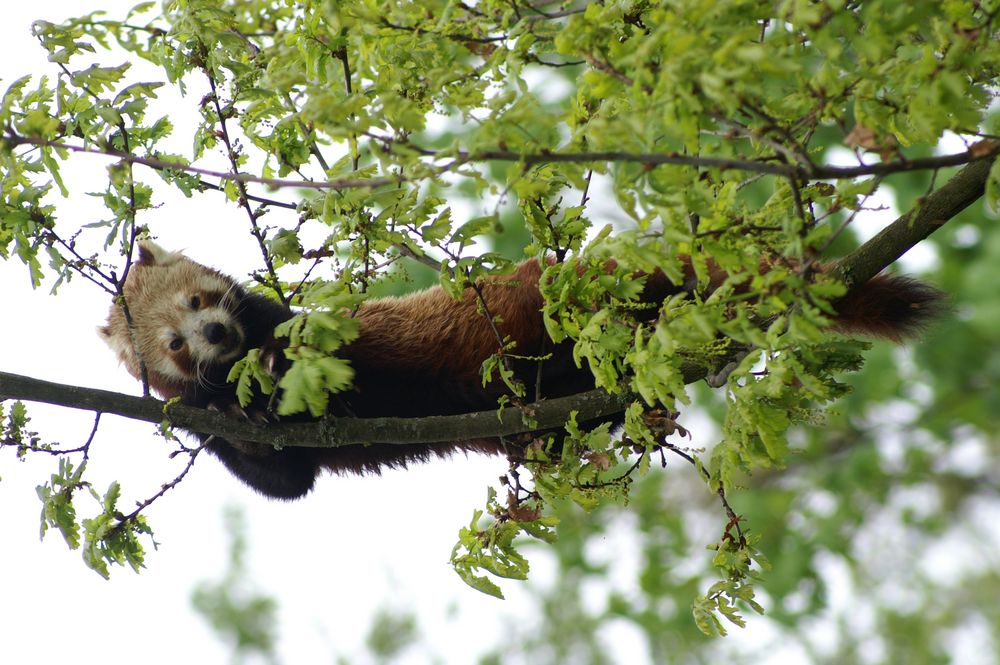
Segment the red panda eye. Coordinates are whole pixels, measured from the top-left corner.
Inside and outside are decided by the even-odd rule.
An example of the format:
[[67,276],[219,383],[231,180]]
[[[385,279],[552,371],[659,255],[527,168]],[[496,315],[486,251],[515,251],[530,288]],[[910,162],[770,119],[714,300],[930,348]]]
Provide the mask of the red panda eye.
[[196,295],[191,297],[190,305],[193,310],[199,310],[201,305],[201,300],[199,296]]
[[183,347],[184,343],[183,339],[179,337],[175,337],[170,341],[169,345],[170,351],[178,351]]

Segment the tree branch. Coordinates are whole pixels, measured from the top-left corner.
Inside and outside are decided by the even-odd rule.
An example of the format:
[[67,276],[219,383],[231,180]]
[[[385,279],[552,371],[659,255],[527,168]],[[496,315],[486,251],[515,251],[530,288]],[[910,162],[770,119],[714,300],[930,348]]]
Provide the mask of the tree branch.
[[983,161],[990,161],[1000,153],[1000,142],[990,142],[985,147],[980,143],[963,152],[911,160],[905,159],[846,167],[817,164],[804,165],[748,159],[667,153],[647,153],[603,152],[522,154],[512,151],[482,151],[474,153],[459,153],[459,158],[469,162],[482,161],[513,161],[530,165],[550,163],[581,162],[626,162],[653,165],[677,165],[728,170],[737,170],[799,178],[806,180],[851,178],[875,175],[886,175],[899,172],[945,168]]
[[[908,159],[845,167],[819,164],[796,164],[752,159],[668,153],[590,152],[558,152],[524,153],[502,150],[487,150],[455,153],[416,150],[433,160],[455,159],[444,166],[430,166],[437,173],[445,173],[462,164],[495,161],[506,161],[532,165],[555,163],[634,163],[652,166],[673,165],[734,170],[808,180],[852,178],[876,175],[882,176],[902,172],[946,168],[982,161],[992,161],[1000,152],[1000,142],[988,141],[974,145],[962,152],[926,158]],[[178,162],[172,162],[152,157],[144,157],[110,149],[99,149],[44,139],[17,135],[8,129],[3,140],[8,146],[33,145],[80,153],[106,155],[130,164],[141,164],[157,170],[171,170],[212,177],[241,184],[256,183],[273,189],[290,188],[335,191],[362,188],[375,188],[415,181],[420,178],[401,176],[364,179],[344,179],[316,181],[258,177],[250,174],[214,171]]]
[[904,214],[863,245],[837,263],[834,274],[843,280],[849,291],[865,283],[895,261],[908,250],[924,239],[983,195],[990,171],[995,159],[996,147],[991,158],[973,162],[965,167],[940,188],[923,199],[918,206]]
[[[579,421],[600,418],[622,412],[635,397],[627,394],[610,395],[601,389],[531,404],[523,410],[514,407],[452,416],[434,416],[419,418],[329,418],[318,422],[259,425],[219,413],[176,403],[168,403],[152,398],[137,397],[98,389],[64,385],[0,371],[0,399],[18,399],[123,416],[131,419],[156,423],[166,421],[175,426],[225,438],[272,444],[276,446],[332,447],[344,445],[380,443],[402,444],[429,443],[506,436],[547,429],[561,429],[573,411],[578,412]],[[696,380],[697,370],[692,370],[691,381]],[[529,413],[532,422],[524,422]]]

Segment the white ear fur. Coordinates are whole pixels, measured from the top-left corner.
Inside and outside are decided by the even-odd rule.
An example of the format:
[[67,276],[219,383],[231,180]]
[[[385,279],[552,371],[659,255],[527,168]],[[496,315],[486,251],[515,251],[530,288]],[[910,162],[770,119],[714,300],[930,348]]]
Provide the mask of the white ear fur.
[[152,241],[147,239],[138,240],[139,252],[138,264],[144,266],[166,266],[172,264],[185,258],[183,254],[179,252],[171,252],[164,249]]
[[99,336],[111,349],[121,357],[124,357],[127,350],[123,346],[120,340],[114,335],[113,335],[109,326],[98,326],[96,329]]

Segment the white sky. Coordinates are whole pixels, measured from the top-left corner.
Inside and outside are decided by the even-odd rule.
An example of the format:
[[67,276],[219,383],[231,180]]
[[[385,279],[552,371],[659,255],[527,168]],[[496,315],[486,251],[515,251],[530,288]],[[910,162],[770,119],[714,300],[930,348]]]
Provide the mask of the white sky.
[[[222,516],[224,505],[242,505],[247,519],[252,582],[261,592],[276,594],[280,604],[280,654],[283,662],[333,662],[335,654],[355,660],[375,608],[418,609],[420,626],[434,652],[412,652],[404,662],[425,663],[435,654],[457,664],[502,640],[505,622],[513,621],[526,592],[515,583],[504,584],[509,601],[496,601],[465,587],[447,563],[459,529],[485,501],[487,486],[506,470],[503,459],[457,459],[372,478],[322,478],[307,499],[289,504],[264,501],[236,481],[214,460],[205,455],[183,483],[146,512],[161,548],[148,554],[146,571],[137,576],[127,569],[114,569],[109,583],[88,569],[55,531],[38,541],[40,503],[34,489],[55,469],[56,459],[34,455],[21,464],[6,450],[0,460],[0,663],[60,662],[222,663],[229,653],[190,606],[190,592],[201,581],[219,579],[228,559]],[[5,308],[0,327],[4,371],[73,384],[137,393],[137,386],[98,339],[94,328],[103,322],[110,302],[95,286],[79,278],[50,298],[46,287],[32,293],[24,267],[18,262],[0,263]],[[243,278],[258,253],[247,237],[245,215],[215,195],[189,200],[176,196],[145,218],[166,248],[185,249],[195,258]],[[181,460],[168,460],[169,449],[147,426],[108,416],[92,448],[89,478],[102,493],[113,479],[123,482],[123,509],[152,494],[177,474]],[[0,63],[0,92],[24,73],[57,73],[29,31],[33,19],[55,20],[100,6],[117,18],[134,2],[89,3],[48,0],[35,4],[7,3],[0,31],[5,56]],[[59,203],[59,219],[65,231],[104,217],[98,201],[82,193],[101,190],[105,159],[86,156],[64,175],[75,196]],[[47,440],[74,446],[83,443],[92,425],[91,414],[29,404],[33,427]],[[544,560],[536,556],[535,584],[545,581]],[[89,517],[88,499],[80,497],[77,507]],[[157,186],[159,178],[147,171],[139,176]]]

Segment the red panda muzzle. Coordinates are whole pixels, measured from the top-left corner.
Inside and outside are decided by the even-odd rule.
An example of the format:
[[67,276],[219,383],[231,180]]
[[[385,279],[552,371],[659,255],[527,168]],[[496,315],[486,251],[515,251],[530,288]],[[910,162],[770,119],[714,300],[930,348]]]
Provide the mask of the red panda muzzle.
[[228,333],[226,327],[222,324],[213,322],[206,325],[203,330],[204,335],[207,341],[211,344],[219,344],[226,340]]

